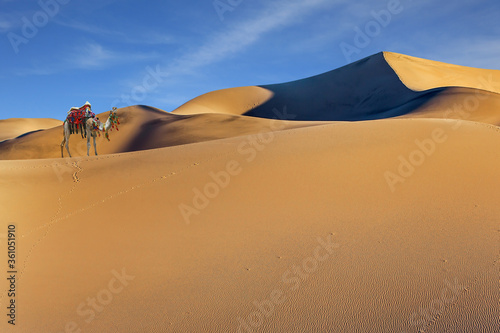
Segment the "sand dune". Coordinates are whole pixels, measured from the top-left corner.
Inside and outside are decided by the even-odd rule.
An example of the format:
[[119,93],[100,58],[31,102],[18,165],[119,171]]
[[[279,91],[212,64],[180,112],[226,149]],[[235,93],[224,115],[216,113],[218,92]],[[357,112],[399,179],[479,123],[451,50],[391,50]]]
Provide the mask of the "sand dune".
[[[319,120],[350,121],[369,120],[400,116],[412,117],[415,111],[420,112],[423,108],[429,117],[442,118],[441,112],[435,115],[429,111],[428,105],[439,105],[445,108],[455,108],[456,101],[444,97],[450,87],[460,87],[462,92],[480,96],[481,100],[492,99],[497,106],[500,90],[500,70],[486,70],[446,64],[387,52],[383,52],[321,75],[287,83],[252,87],[231,88],[208,93],[192,100],[172,112],[178,114],[193,114],[206,112],[240,114],[258,117],[275,118],[273,110],[287,108],[291,120]],[[474,112],[478,115],[475,119],[488,122],[496,125],[500,124],[499,115],[482,117],[480,113],[491,114],[490,103],[481,103]],[[463,115],[458,112],[450,112],[446,118],[463,119]],[[237,104],[233,99],[237,96]]]
[[[42,326],[44,331],[62,332],[69,322],[86,332],[164,331],[173,332],[214,331],[256,332],[275,331],[298,332],[329,331],[414,332],[423,327],[426,332],[461,331],[494,331],[498,324],[498,221],[500,211],[497,200],[499,155],[490,153],[500,146],[499,129],[488,125],[440,120],[385,120],[372,122],[335,124],[283,131],[258,142],[264,148],[253,155],[246,137],[139,152],[69,160],[5,161],[0,164],[2,179],[3,230],[7,220],[19,224],[21,269],[19,305],[25,315],[19,319],[18,332],[34,332]],[[435,131],[441,131],[433,153],[392,191],[384,176],[388,171],[398,174],[399,156],[407,157],[417,149],[414,139],[430,139]],[[234,173],[225,186],[206,190],[219,193],[211,199],[195,199],[197,190],[205,191],[207,184],[215,183],[210,174],[224,172],[232,160]],[[127,276],[120,291],[108,298],[108,288],[117,273]],[[87,299],[101,297],[105,303],[94,319]],[[189,206],[199,212],[184,218],[179,205]],[[22,209],[23,202],[29,202],[33,209]]]
[[408,88],[417,91],[422,91],[445,87],[460,87],[478,89],[496,93],[500,93],[500,70],[482,69],[456,65],[430,60],[389,52],[384,52],[385,59],[401,80]]
[[62,121],[57,120],[53,119],[35,118],[10,118],[12,119],[0,120],[0,142],[5,140],[14,138],[26,133],[50,128],[61,125]]
[[[264,87],[250,86],[248,87],[239,87],[226,89],[210,92],[195,98],[173,111],[174,114],[188,114],[211,113],[225,113],[229,114],[242,115],[260,106],[274,97],[274,93],[270,90]],[[268,110],[270,116],[267,118],[273,118],[274,114],[271,114],[272,110]]]
[[61,125],[0,143],[0,244],[4,242],[8,225],[16,224],[17,250],[16,327],[6,324],[9,280],[1,279],[0,307],[5,308],[0,332],[401,332],[497,332],[499,327],[498,302],[499,241],[500,129],[499,91],[482,87],[474,79],[477,72],[496,79],[499,71],[468,69],[384,52],[323,75],[280,85],[236,88],[213,92],[194,99],[172,113],[141,105],[119,109],[120,131],[111,131],[109,143],[102,136],[98,143],[99,156],[86,156],[86,141],[75,135],[70,139],[73,158],[60,158]]
[[[158,148],[199,142],[224,138],[300,127],[321,125],[321,122],[304,122],[282,121],[242,116],[218,114],[180,115],[172,114],[155,108],[144,106],[134,106],[117,110],[120,122],[119,131],[110,131],[110,142],[101,136],[96,139],[99,154],[110,154]],[[0,160],[17,159],[27,159],[56,158],[61,156],[60,144],[63,137],[63,129],[62,125],[51,129],[34,133],[15,139],[0,143]],[[70,150],[73,156],[87,156],[87,139],[83,139],[79,134],[70,136]],[[103,121],[107,120],[108,112],[97,115]],[[94,155],[92,140],[90,153]],[[276,113],[277,117],[282,117],[281,111]],[[68,157],[66,149],[64,149],[64,156]]]
[[500,126],[500,94],[477,89],[463,88],[445,88],[435,95],[435,97],[429,100],[408,114],[401,116],[401,118],[433,118],[466,120],[480,122]]
[[[290,120],[364,120],[384,118],[404,114],[428,100],[433,92],[414,92],[406,87],[387,63],[382,53],[375,55],[321,75],[293,82],[255,87],[233,88],[210,93],[196,98],[172,112],[178,114],[187,114],[210,111],[220,113],[227,112],[267,118],[274,118],[273,109],[281,110],[286,107],[292,116]],[[238,105],[233,105],[232,98],[226,98],[234,94],[243,95],[248,97],[248,102],[239,101]],[[258,101],[257,106],[252,106]]]

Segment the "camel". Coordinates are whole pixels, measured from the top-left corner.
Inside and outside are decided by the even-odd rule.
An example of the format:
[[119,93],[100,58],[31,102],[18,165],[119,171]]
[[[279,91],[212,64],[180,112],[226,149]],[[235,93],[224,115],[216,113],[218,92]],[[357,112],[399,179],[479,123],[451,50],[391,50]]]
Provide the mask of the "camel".
[[[114,128],[118,130],[118,126],[119,122],[116,113],[117,108],[114,106],[108,117],[107,121],[103,123],[97,118],[87,118],[85,121],[86,126],[87,150],[87,156],[89,156],[90,146],[90,137],[93,137],[93,142],[95,154],[97,157],[96,140],[98,134],[100,137],[100,132],[104,132],[104,135],[109,142],[109,136],[108,131]],[[63,131],[64,137],[61,143],[61,156],[64,157],[63,152],[64,145],[65,146],[70,158],[71,154],[69,148],[69,138],[71,134],[70,125],[67,119],[66,119],[63,126],[64,132]]]
[[88,101],[80,108],[76,107],[72,107],[69,111],[66,119],[69,123],[70,127],[70,134],[78,133],[79,129],[80,130],[82,138],[86,138],[83,136],[86,135],[86,128],[85,119],[91,117],[95,116],[91,110],[91,105]]

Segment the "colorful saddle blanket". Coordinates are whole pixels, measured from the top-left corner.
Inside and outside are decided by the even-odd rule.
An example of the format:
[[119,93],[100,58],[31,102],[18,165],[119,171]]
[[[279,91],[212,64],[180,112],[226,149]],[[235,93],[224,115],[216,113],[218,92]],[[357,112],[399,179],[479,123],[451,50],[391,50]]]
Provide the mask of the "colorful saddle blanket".
[[70,123],[77,125],[84,123],[86,119],[91,118],[95,118],[95,115],[91,110],[89,105],[84,105],[83,107],[79,108],[74,107],[68,112],[67,119]]

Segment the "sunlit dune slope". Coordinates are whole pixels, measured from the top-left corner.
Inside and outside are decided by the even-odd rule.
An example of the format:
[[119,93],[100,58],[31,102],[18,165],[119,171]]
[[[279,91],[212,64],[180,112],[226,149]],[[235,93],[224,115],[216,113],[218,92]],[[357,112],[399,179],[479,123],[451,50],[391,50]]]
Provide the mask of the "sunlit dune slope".
[[0,142],[4,140],[11,139],[19,136],[26,133],[50,128],[58,126],[63,122],[55,119],[39,118],[9,118],[11,119],[0,120]]
[[445,87],[457,87],[478,89],[496,93],[500,93],[500,70],[483,69],[456,65],[390,52],[384,52],[384,58],[405,85],[409,88],[416,91],[422,91]]
[[432,98],[408,114],[401,116],[401,118],[429,118],[458,119],[479,122],[500,126],[500,94],[489,92],[484,90],[465,88],[452,88],[444,88]]

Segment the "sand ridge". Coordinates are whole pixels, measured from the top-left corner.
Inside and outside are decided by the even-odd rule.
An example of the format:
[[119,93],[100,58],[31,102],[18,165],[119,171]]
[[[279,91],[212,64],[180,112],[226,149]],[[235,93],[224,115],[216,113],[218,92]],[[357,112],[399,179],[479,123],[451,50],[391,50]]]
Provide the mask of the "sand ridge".
[[484,69],[455,65],[391,52],[383,52],[383,56],[396,73],[403,83],[409,88],[416,91],[422,91],[445,87],[459,87],[477,89],[495,93],[500,93],[500,70]]
[[54,119],[38,118],[9,118],[11,119],[0,120],[0,142],[6,140],[14,138],[26,133],[39,130],[42,130],[58,126],[62,124],[62,122],[58,120]]

